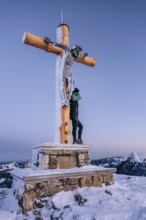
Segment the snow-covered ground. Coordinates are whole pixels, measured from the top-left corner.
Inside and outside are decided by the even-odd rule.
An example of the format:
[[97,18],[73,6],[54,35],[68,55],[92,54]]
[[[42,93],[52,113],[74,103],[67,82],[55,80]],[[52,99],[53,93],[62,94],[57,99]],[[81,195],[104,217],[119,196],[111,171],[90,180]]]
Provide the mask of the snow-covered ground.
[[17,202],[13,196],[11,189],[0,189],[0,220],[47,220],[51,219],[58,220],[116,220],[146,220],[146,177],[136,177],[123,175],[119,175],[115,174],[115,184],[110,186],[105,186],[101,188],[97,188],[93,187],[89,188],[79,188],[71,193],[71,191],[67,192],[63,191],[49,198],[43,199],[44,207],[27,213],[28,214],[22,214],[21,210],[18,205]]

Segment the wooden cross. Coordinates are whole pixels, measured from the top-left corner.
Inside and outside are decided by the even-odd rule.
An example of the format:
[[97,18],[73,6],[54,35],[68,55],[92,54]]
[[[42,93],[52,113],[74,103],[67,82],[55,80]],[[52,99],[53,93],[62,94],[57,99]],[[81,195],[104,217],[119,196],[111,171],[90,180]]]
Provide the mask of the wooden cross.
[[[64,50],[61,48],[50,43],[47,44],[44,40],[44,38],[34,35],[28,32],[25,32],[23,36],[23,42],[28,45],[36,47],[46,51],[46,52],[53,53],[59,56],[58,58],[61,59],[64,53]],[[60,135],[59,138],[58,143],[64,143],[69,144],[70,142],[70,107],[66,107],[68,106],[64,107],[61,107],[62,110],[61,111],[62,125],[61,123],[59,131]],[[57,27],[57,43],[67,47],[69,46],[69,28],[67,24],[62,24]],[[96,65],[96,61],[95,59],[88,56],[84,57],[77,58],[76,62],[84,64],[88,66],[93,67]],[[69,88],[66,88],[66,92],[67,90]],[[60,68],[59,66],[56,68]],[[60,37],[61,35],[61,39]]]

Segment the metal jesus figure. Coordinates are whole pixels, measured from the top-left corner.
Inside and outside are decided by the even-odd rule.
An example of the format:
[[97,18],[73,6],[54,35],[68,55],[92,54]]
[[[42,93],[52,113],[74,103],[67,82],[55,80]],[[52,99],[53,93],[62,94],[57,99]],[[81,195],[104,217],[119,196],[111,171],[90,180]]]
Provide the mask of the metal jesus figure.
[[[70,105],[70,101],[73,90],[73,82],[74,82],[72,73],[71,68],[74,62],[75,61],[79,58],[82,58],[88,56],[88,54],[86,53],[82,53],[82,48],[78,45],[73,46],[71,50],[69,47],[66,47],[61,44],[54,42],[52,42],[49,38],[45,37],[44,40],[46,43],[50,43],[63,49],[64,49],[64,54],[62,58],[63,72],[62,77],[61,88],[62,106],[68,106]],[[66,93],[66,86],[68,86],[68,93]]]
[[[83,55],[82,51],[81,53],[82,49],[80,46],[76,45],[70,50],[68,48],[65,53],[63,58],[64,62],[63,75],[61,88],[62,104],[64,106],[68,106],[70,105],[70,101],[73,89],[73,77],[72,73],[71,68],[75,60],[79,57],[83,57],[87,56],[87,53],[84,53]],[[66,94],[66,85],[68,85],[68,94]]]

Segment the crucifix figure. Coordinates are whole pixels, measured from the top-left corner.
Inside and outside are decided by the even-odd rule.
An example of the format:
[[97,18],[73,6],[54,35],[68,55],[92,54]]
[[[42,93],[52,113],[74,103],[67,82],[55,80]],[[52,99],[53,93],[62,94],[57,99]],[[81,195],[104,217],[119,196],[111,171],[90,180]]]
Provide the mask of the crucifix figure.
[[[87,53],[82,53],[82,49],[80,46],[76,45],[71,48],[71,49],[68,47],[66,47],[61,44],[51,41],[49,38],[45,37],[44,39],[46,43],[50,43],[63,49],[64,49],[64,53],[62,59],[62,65],[60,66],[63,66],[62,71],[61,89],[62,105],[63,106],[69,106],[70,104],[70,100],[73,90],[73,78],[71,68],[74,62],[75,61],[80,57],[84,57],[88,55]],[[66,92],[66,86],[68,86],[68,92]]]
[[71,67],[74,61],[87,65],[92,67],[96,65],[96,60],[93,58],[89,57],[87,53],[81,53],[82,49],[82,48],[76,45],[76,46],[71,49],[69,47],[69,28],[67,24],[62,24],[57,27],[57,37],[56,42],[52,42],[49,38],[45,38],[37,36],[27,32],[23,35],[23,41],[24,43],[44,50],[48,52],[53,53],[57,55],[56,66],[56,114],[55,118],[56,122],[55,129],[55,138],[54,142],[57,143],[64,143],[69,144],[70,142],[70,109],[69,102],[72,90],[73,90],[73,80],[71,72]]

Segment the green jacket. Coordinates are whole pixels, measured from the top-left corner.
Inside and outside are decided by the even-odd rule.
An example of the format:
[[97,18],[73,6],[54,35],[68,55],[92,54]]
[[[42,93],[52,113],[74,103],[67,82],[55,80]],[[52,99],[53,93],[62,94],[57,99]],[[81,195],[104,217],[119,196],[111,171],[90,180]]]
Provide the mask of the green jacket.
[[81,95],[79,94],[81,93],[76,94],[78,95],[72,94],[71,99],[74,101],[78,101],[82,99]]

